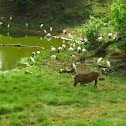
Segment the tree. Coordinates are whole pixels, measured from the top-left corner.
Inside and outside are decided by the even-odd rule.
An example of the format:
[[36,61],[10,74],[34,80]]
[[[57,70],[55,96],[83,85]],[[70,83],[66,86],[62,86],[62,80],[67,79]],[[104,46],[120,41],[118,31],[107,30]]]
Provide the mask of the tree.
[[111,8],[111,17],[112,15],[111,24],[114,26],[115,32],[116,30],[123,39],[123,40],[120,44],[119,42],[119,47],[120,47],[125,50],[125,54],[126,52],[126,40],[125,42],[126,34],[126,0],[116,0],[115,4],[114,2]]
[[90,16],[90,20],[84,24],[83,29],[82,27],[81,33],[82,37],[84,35],[86,35],[89,42],[88,43],[89,48],[92,49],[96,47],[101,45],[101,42],[98,42],[97,40],[99,36],[99,33],[103,25],[103,21],[101,19],[93,17],[94,16]]

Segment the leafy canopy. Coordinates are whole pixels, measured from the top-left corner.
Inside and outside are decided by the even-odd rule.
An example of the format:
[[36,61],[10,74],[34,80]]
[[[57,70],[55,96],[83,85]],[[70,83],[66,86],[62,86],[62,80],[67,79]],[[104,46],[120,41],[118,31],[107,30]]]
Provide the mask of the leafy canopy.
[[122,50],[123,48],[126,54],[126,39],[125,41],[126,35],[126,0],[116,0],[116,2],[112,5],[111,10],[111,15],[112,17],[111,22],[114,27],[115,31],[117,31],[119,34],[123,39],[124,40],[118,43],[118,48],[119,46]]
[[83,29],[82,27],[81,33],[82,37],[84,35],[86,35],[88,40],[90,43],[89,47],[90,46],[92,48],[93,48],[99,44],[101,44],[97,42],[98,36],[99,38],[99,33],[104,23],[103,22],[101,19],[93,17],[94,16],[90,16],[90,20],[84,24]]
[[118,31],[120,33],[121,37],[126,37],[126,0],[116,0],[116,2],[112,5],[111,10],[111,14],[112,18],[111,22],[113,25],[116,31]]

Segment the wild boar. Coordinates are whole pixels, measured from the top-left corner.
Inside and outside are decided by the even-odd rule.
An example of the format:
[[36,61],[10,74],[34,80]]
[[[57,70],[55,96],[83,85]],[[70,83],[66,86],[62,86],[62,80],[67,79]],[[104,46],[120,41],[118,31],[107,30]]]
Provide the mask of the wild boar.
[[76,75],[75,75],[74,79],[75,83],[74,81],[74,86],[76,86],[79,81],[82,85],[86,83],[93,82],[91,81],[95,80],[95,82],[94,86],[96,86],[97,82],[97,80],[100,74],[99,71],[94,71],[86,74],[82,74],[80,73]]

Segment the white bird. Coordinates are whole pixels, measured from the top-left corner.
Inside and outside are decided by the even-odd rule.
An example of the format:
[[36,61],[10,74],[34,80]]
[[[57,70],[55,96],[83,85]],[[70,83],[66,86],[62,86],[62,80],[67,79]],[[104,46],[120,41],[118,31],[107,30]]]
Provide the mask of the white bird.
[[75,54],[74,54],[70,57],[75,58]]
[[86,37],[84,40],[86,43],[88,41]]
[[104,26],[108,25],[106,24],[108,23],[104,23]]
[[48,33],[47,32],[44,28],[44,33]]
[[40,54],[40,51],[37,51],[36,54]]
[[10,28],[10,24],[9,25],[8,23],[7,28]]
[[54,52],[56,51],[56,48],[53,46],[51,46],[51,51]]
[[43,24],[40,24],[40,28],[44,27],[43,26]]
[[117,32],[115,32],[113,36],[113,39],[116,39],[117,37]]
[[106,61],[108,67],[112,66],[110,65],[110,61]]
[[33,57],[35,54],[35,52],[32,52]]
[[100,36],[102,37],[98,37],[97,41],[99,42],[103,41],[104,37],[105,36]]
[[74,48],[70,47],[68,50],[72,52],[74,51]]
[[68,35],[68,37],[71,37],[72,36],[69,32]]
[[58,54],[62,49],[62,47],[58,47]]
[[97,65],[102,59],[102,57],[100,57],[97,61]]
[[65,51],[66,48],[66,45],[64,44],[63,43],[62,47]]
[[66,30],[64,28],[63,33],[64,34],[66,34]]
[[12,20],[12,14],[10,17],[10,20]]
[[49,33],[45,36],[47,37],[51,37],[51,34]]
[[84,48],[82,48],[82,52],[85,53],[86,51],[86,49]]
[[77,47],[77,52],[80,53],[81,51],[81,47]]
[[30,57],[30,59],[32,62],[36,62],[35,61],[33,57]]
[[72,66],[76,72],[76,66],[73,62]]
[[27,26],[25,27],[28,27],[28,23],[24,24]]
[[76,43],[73,43],[73,47],[74,49],[76,45],[74,44]]
[[4,22],[0,22],[0,25],[4,24],[2,23]]
[[58,60],[57,56],[55,55],[51,55],[52,60],[53,59],[57,59]]
[[86,46],[88,41],[86,37],[84,40],[85,42],[85,44]]
[[111,32],[108,34],[110,40],[111,37],[112,39],[112,33]]
[[50,31],[52,31],[52,27],[50,27]]
[[82,43],[84,41],[81,37],[80,40]]

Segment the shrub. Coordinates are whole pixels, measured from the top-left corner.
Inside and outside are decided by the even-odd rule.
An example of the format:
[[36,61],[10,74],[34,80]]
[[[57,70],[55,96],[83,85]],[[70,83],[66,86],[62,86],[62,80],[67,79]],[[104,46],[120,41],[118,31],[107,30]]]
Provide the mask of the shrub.
[[97,38],[99,37],[99,33],[103,25],[103,21],[101,19],[93,17],[94,16],[90,16],[90,20],[84,24],[81,30],[81,35],[83,35],[81,36],[86,35],[88,40],[90,43],[88,43],[88,45],[92,50],[96,45],[101,44],[97,42]]

